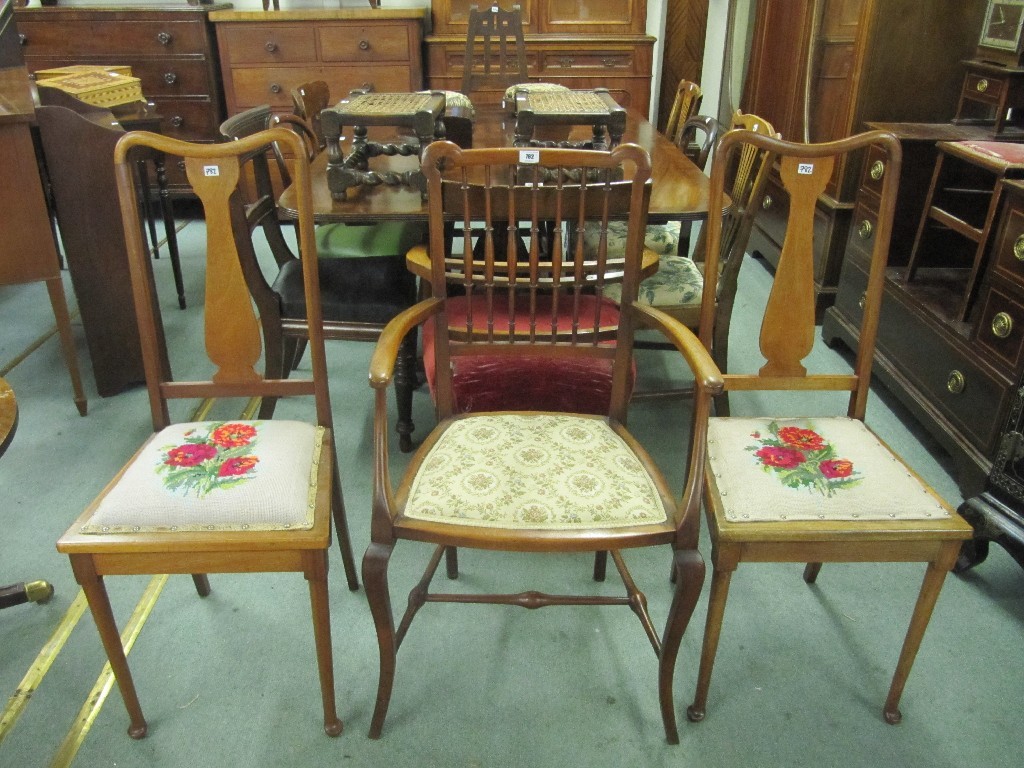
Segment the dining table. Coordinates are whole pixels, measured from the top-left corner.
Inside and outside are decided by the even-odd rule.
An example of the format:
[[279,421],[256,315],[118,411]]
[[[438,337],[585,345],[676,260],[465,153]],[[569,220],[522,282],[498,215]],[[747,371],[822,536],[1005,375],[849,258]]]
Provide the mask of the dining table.
[[[627,109],[627,121],[621,142],[638,144],[650,153],[652,165],[652,183],[648,217],[649,224],[704,221],[708,216],[709,178],[677,146],[644,117]],[[407,186],[380,184],[349,188],[343,199],[335,199],[328,186],[327,175],[328,152],[320,152],[310,166],[315,223],[369,223],[389,220],[428,221],[428,205],[418,188]],[[477,108],[473,121],[472,144],[474,148],[514,146],[516,118],[508,109],[494,106]],[[419,160],[416,156],[382,156],[374,158],[372,167],[379,172],[390,171],[400,173],[418,168]],[[286,187],[279,199],[279,208],[284,218],[297,218],[296,194],[292,187]],[[578,126],[569,131],[568,140],[583,140],[593,135],[591,126]]]

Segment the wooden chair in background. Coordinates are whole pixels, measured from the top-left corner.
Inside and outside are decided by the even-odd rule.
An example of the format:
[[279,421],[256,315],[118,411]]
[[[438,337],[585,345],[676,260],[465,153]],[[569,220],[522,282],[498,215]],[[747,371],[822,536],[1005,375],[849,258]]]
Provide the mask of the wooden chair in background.
[[[963,540],[971,537],[971,528],[864,424],[901,159],[900,143],[893,135],[877,131],[822,145],[788,143],[762,133],[735,130],[722,139],[712,172],[709,205],[713,211],[725,200],[730,157],[751,147],[777,158],[790,203],[786,235],[760,332],[760,349],[765,361],[757,372],[724,374],[726,391],[784,391],[799,395],[798,416],[714,417],[709,420],[704,494],[714,568],[696,694],[687,716],[695,721],[703,718],[732,573],[741,562],[804,562],[804,580],[813,584],[822,562],[924,562],[928,565],[883,710],[886,722],[900,722],[899,700],[946,573],[952,568]],[[866,151],[870,144],[885,154],[886,168],[872,238],[864,247],[871,259],[858,345],[852,374],[817,373],[806,368],[815,337],[813,246],[816,203],[831,176],[837,157]],[[700,340],[710,348],[718,328],[714,284],[705,284],[700,321]],[[710,218],[707,228],[706,270],[714,274],[724,253],[722,224]],[[813,410],[829,412],[830,393],[849,392],[844,415],[809,418],[799,415]],[[694,406],[699,414],[707,414],[709,394],[699,389]]]
[[[316,269],[303,272],[312,372],[311,378],[265,378],[255,370],[264,346],[241,261],[254,258],[250,229],[235,193],[244,159],[278,141],[295,155],[299,208],[299,254],[304,261],[316,258],[309,170],[297,135],[281,128],[231,143],[191,144],[148,133],[129,133],[118,142],[114,156],[137,320],[143,345],[146,379],[154,433],[57,543],[58,550],[68,555],[76,578],[84,590],[130,717],[129,736],[143,738],[147,729],[103,580],[111,575],[192,573],[199,595],[209,594],[208,573],[300,572],[309,583],[325,732],[338,736],[343,726],[336,713],[327,578],[332,516],[350,588],[358,589],[335,454]],[[188,178],[204,208],[207,236],[206,266],[209,289],[205,296],[205,345],[188,338],[188,353],[172,359],[189,361],[192,370],[205,348],[212,377],[175,378],[162,347],[165,341],[138,211],[131,156],[135,147],[147,147],[184,159]],[[316,417],[310,421],[236,419],[171,423],[170,401],[185,399],[285,397],[313,399]]]
[[[641,148],[626,143],[607,153],[540,148],[537,163],[521,167],[518,148],[462,150],[450,142],[434,142],[425,152],[430,224],[431,296],[397,317],[384,331],[371,363],[370,380],[375,391],[373,507],[370,544],[363,558],[363,575],[378,637],[381,677],[369,736],[379,738],[391,699],[398,650],[417,611],[426,602],[478,602],[525,606],[612,604],[631,607],[639,617],[658,660],[659,699],[667,740],[678,742],[671,685],[679,643],[700,592],[704,564],[697,550],[700,477],[704,440],[697,439],[683,496],[675,500],[653,462],[625,427],[633,332],[640,321],[661,328],[678,346],[708,397],[699,401],[697,424],[705,424],[711,396],[718,388],[710,358],[690,331],[660,312],[635,303],[643,255],[642,238],[649,196],[649,158]],[[613,384],[610,406],[604,415],[511,410],[458,414],[453,399],[453,366],[478,356],[514,361],[521,357],[588,359],[609,366]],[[443,556],[457,548],[543,553],[610,552],[625,585],[625,596],[518,594],[438,594],[429,585]],[[386,395],[400,341],[421,322],[433,325],[439,424],[418,449],[396,489],[388,465]],[[633,547],[671,546],[676,586],[664,632],[659,636],[620,552]],[[431,543],[436,547],[397,630],[391,610],[387,569],[396,542],[403,539]],[[604,229],[610,214],[629,210],[631,231],[623,254],[587,258],[580,246],[570,250],[564,233],[588,223]],[[624,288],[618,305],[603,299],[608,285],[620,282]],[[555,232],[549,252],[539,248],[540,231]],[[451,218],[458,222],[454,239],[445,223]],[[616,172],[626,173],[624,181],[613,182]],[[449,559],[449,577],[458,576]]]
[[482,10],[475,5],[470,6],[468,13],[468,26],[461,87],[461,92],[471,97],[474,93],[485,90],[502,92],[512,85],[529,81],[520,5],[514,5],[508,10],[503,10],[495,3]]
[[[375,341],[387,322],[416,301],[416,278],[405,268],[404,253],[423,239],[423,226],[407,222],[383,222],[366,225],[333,224],[317,226],[315,236],[324,332],[327,339]],[[267,276],[257,262],[243,264],[246,278],[259,308],[264,333],[276,342],[268,345],[267,376],[285,376],[299,361],[309,329],[305,311],[302,262],[293,254],[280,225],[270,170],[272,161],[287,184],[291,178],[282,158],[272,151],[255,153],[250,162],[257,197],[247,201],[251,227],[262,227],[276,264],[277,273]],[[400,447],[405,451],[411,450],[412,420],[412,394],[416,386],[416,335],[412,335],[404,344],[395,383]],[[221,133],[228,139],[240,139],[269,128],[274,116],[266,104],[231,117],[221,125]],[[260,417],[269,418],[275,405],[272,399],[264,402]],[[304,157],[309,145],[302,145]]]
[[[769,152],[749,144],[734,158],[721,161],[716,153],[712,167],[721,162],[728,162],[727,174],[731,206],[725,218],[720,246],[723,250],[716,261],[716,271],[709,272],[704,261],[705,241],[702,229],[692,258],[680,253],[662,253],[658,272],[641,282],[639,300],[672,316],[691,329],[698,327],[705,285],[709,274],[714,276],[715,314],[716,328],[711,349],[715,362],[723,372],[728,368],[728,340],[739,272],[742,265],[751,228],[762,199],[771,163]],[[775,135],[772,126],[762,118],[737,111],[733,118],[731,130],[743,129],[765,135]],[[672,396],[689,393],[690,389],[671,388],[662,390],[637,392],[637,396]],[[729,406],[727,394],[723,394],[717,404],[718,414],[727,416]],[[664,341],[639,342],[638,346],[661,349],[668,348]],[[652,245],[648,233],[648,248]]]
[[682,130],[686,121],[698,114],[702,101],[703,95],[701,87],[696,83],[684,79],[679,82],[670,112],[666,122],[664,132],[666,136],[679,146],[683,147],[682,141]]

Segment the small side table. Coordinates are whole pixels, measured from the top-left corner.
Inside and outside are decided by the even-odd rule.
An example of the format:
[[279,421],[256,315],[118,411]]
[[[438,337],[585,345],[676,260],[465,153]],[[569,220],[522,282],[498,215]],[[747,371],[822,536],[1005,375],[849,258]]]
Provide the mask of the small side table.
[[[967,68],[954,123],[973,123],[993,125],[995,134],[1003,133],[1008,126],[1024,124],[1024,117],[1016,112],[1024,112],[1024,69],[974,60],[962,62]],[[1013,110],[1013,122],[1008,124],[1008,114]]]
[[[53,596],[53,586],[45,581],[38,580],[26,583],[22,582],[6,586],[0,586],[0,609],[27,602],[45,603]],[[18,420],[18,411],[16,399],[13,391],[5,379],[0,378],[0,457],[7,449],[17,428]]]
[[[524,147],[564,147],[606,150],[617,145],[621,140],[626,124],[626,111],[612,99],[607,89],[600,88],[590,91],[542,91],[518,90],[514,93],[516,122],[514,145]],[[593,140],[588,142],[556,141],[546,141],[536,137],[537,129],[546,126],[568,126],[589,125],[593,127]]]
[[[369,170],[369,159],[381,155],[419,155],[422,147],[446,135],[442,119],[445,109],[445,96],[440,92],[412,93],[376,93],[357,90],[334,106],[321,112],[321,125],[327,145],[328,155],[327,180],[333,199],[345,200],[351,187],[383,185],[418,187],[422,195],[426,194],[425,179],[421,170],[378,173]],[[412,130],[415,140],[398,143],[381,143],[367,139],[370,126],[388,126]],[[344,126],[351,126],[353,135],[350,153],[346,157],[340,145]]]

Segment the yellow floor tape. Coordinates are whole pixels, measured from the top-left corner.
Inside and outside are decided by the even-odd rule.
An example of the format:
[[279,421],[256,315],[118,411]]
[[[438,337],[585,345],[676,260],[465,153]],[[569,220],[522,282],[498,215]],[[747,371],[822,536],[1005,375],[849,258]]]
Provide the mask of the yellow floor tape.
[[26,707],[30,699],[66,642],[72,631],[82,616],[87,604],[84,593],[80,591],[49,639],[44,645],[0,715],[0,745],[12,729]]
[[[51,768],[64,768],[72,763],[114,684],[114,676],[109,663],[105,663],[102,672],[54,757],[51,763]],[[121,634],[121,639],[127,655],[141,631],[168,579],[168,575],[163,574],[152,577]]]

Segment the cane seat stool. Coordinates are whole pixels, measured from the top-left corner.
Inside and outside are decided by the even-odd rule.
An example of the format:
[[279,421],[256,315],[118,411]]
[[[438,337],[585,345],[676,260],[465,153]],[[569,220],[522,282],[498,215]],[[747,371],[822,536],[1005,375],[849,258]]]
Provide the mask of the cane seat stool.
[[[514,106],[516,119],[514,145],[523,147],[538,146],[554,146],[601,150],[607,150],[619,144],[625,130],[626,110],[617,104],[606,89],[600,88],[589,91],[536,90],[516,88],[514,92]],[[572,142],[568,140],[546,141],[536,136],[540,128],[555,126],[569,129],[578,125],[592,125],[593,137],[590,141]]]
[[[408,186],[417,188],[425,195],[424,177],[420,169],[399,173],[391,172],[377,173],[369,169],[369,159],[382,155],[418,156],[424,147],[432,141],[443,138],[446,132],[442,118],[445,110],[445,98],[443,92],[435,91],[423,93],[379,93],[357,89],[337,104],[321,112],[320,121],[328,152],[327,180],[333,198],[340,200],[346,199],[348,189],[364,185]],[[383,143],[368,139],[368,127],[389,126],[412,131],[413,135],[407,142]],[[352,129],[351,147],[347,155],[343,152],[341,139],[346,126]]]

